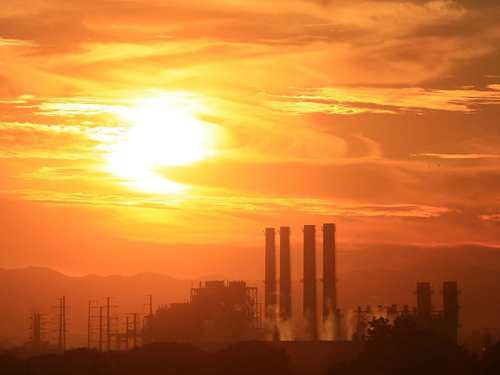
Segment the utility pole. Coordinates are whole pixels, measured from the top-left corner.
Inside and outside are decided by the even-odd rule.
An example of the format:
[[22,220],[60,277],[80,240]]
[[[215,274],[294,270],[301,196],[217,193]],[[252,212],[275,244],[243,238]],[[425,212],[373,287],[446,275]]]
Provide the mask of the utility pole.
[[137,347],[137,313],[134,313],[134,347]]
[[63,299],[61,298],[54,298],[54,299],[59,301],[59,305],[53,306],[53,308],[58,308],[59,310],[59,314],[54,318],[52,319],[57,319],[58,321],[58,326],[57,330],[53,330],[54,332],[58,332],[58,346],[59,350],[62,350],[63,346]]
[[61,351],[63,347],[63,338],[62,340],[63,334],[63,307],[62,298],[60,298],[59,301],[60,301],[59,306],[59,329],[58,346]]
[[98,302],[94,300],[89,300],[88,307],[88,347],[90,350],[91,346],[91,339],[92,333],[91,320],[92,316],[91,313],[91,309],[95,307],[90,306],[92,302]]
[[152,316],[153,314],[153,310],[152,295],[147,295],[145,296],[149,297],[149,303],[144,305],[147,306],[149,305],[150,309],[150,314],[148,315]]
[[62,298],[63,320],[62,318],[63,328],[63,349],[65,352],[66,348],[66,298],[63,294]]
[[103,306],[100,306],[100,312],[99,319],[100,317],[99,324],[99,351],[102,352],[102,332],[103,314]]
[[129,316],[126,316],[126,349],[128,352],[129,348]]
[[111,321],[110,312],[110,308],[113,307],[118,307],[116,306],[110,306],[110,302],[111,298],[117,298],[115,297],[102,297],[107,299],[107,306],[106,304],[107,310],[107,314],[106,319],[107,317],[107,348],[108,352],[111,348],[111,332],[110,319]]
[[148,306],[149,305],[150,310],[148,318],[148,339],[149,343],[152,343],[153,341],[153,304],[152,295],[146,295],[146,297],[149,297],[149,303],[144,305],[144,306]]
[[41,316],[40,314],[36,314],[35,317],[35,349],[40,349],[41,345]]
[[[99,309],[99,314],[97,315],[93,315],[90,317],[95,318],[99,318],[98,339],[99,340],[91,340],[91,343],[97,343],[98,345],[99,351],[102,351],[102,346],[103,326],[103,306],[91,306],[92,309]],[[89,303],[92,302],[96,302],[94,301],[89,301]]]

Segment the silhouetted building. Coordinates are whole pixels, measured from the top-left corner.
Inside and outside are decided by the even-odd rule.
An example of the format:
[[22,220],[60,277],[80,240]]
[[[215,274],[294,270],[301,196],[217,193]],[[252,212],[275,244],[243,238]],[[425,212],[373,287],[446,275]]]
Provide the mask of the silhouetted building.
[[[196,288],[191,288],[190,301],[185,303],[173,303],[168,307],[159,308],[151,320],[154,328],[155,341],[195,342],[200,341],[233,341],[263,339],[261,327],[261,306],[258,301],[257,287],[248,287],[244,281],[234,281],[227,284],[223,281],[206,281],[204,288],[201,284]],[[148,333],[148,327],[144,326],[144,332]]]
[[457,343],[457,339],[459,324],[459,313],[458,295],[460,292],[456,282],[444,282],[442,291],[443,295],[444,308],[442,311],[433,309],[431,300],[432,292],[430,283],[426,282],[419,282],[416,289],[417,301],[417,306],[410,310],[408,305],[404,305],[403,310],[398,310],[396,304],[389,307],[379,306],[377,311],[372,310],[371,306],[367,305],[365,312],[359,306],[356,312],[357,320],[357,327],[356,331],[353,335],[353,339],[357,340],[367,333],[368,323],[373,317],[378,318],[382,317],[394,321],[397,316],[404,315],[410,316],[414,319],[416,328],[418,329],[431,331],[447,338],[453,343]]

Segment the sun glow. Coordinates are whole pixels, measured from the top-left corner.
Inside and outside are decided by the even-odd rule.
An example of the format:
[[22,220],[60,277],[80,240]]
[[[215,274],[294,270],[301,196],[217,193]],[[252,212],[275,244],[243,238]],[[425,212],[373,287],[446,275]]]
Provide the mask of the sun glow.
[[159,168],[165,166],[178,166],[187,165],[205,159],[215,153],[216,126],[197,119],[176,103],[163,99],[150,99],[141,101],[138,106],[127,108],[121,108],[117,113],[133,126],[121,141],[114,145],[108,159],[109,166],[113,173],[126,180],[128,184],[137,189],[161,193],[177,193],[186,189],[185,185],[170,181],[157,172]]

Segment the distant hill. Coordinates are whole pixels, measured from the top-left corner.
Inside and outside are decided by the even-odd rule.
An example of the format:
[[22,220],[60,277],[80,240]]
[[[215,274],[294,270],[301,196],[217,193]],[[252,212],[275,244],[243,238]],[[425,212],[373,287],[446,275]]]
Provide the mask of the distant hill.
[[[56,320],[51,320],[57,313],[57,309],[51,309],[59,302],[54,299],[66,294],[68,310],[68,340],[70,345],[77,346],[85,345],[87,338],[87,309],[89,300],[98,300],[94,305],[104,304],[104,296],[117,297],[112,300],[112,304],[120,306],[114,310],[119,315],[122,325],[125,320],[125,314],[135,312],[147,314],[149,307],[143,305],[148,302],[147,294],[153,294],[153,305],[184,301],[189,299],[189,290],[192,285],[198,286],[200,281],[226,278],[219,275],[215,275],[194,280],[179,280],[168,276],[155,273],[143,273],[133,276],[104,276],[90,275],[83,277],[70,277],[47,268],[29,267],[24,269],[0,270],[0,299],[3,303],[0,308],[0,343],[6,340],[18,345],[28,337],[29,314],[28,307],[42,307],[42,313],[47,313],[46,337],[55,341],[55,333],[50,331],[55,328]],[[469,333],[474,329],[483,329],[488,326],[492,332],[500,326],[500,272],[460,262],[439,259],[417,264],[401,270],[376,269],[356,270],[339,275],[339,305],[343,310],[345,322],[353,320],[353,312],[359,306],[370,304],[375,307],[380,304],[388,305],[396,303],[400,309],[404,303],[411,307],[417,303],[413,292],[417,281],[430,281],[435,291],[433,298],[435,308],[442,309],[442,296],[438,293],[443,281],[457,281],[462,289],[461,302],[462,307],[461,311],[462,333]],[[292,286],[293,294],[293,309],[297,325],[300,326],[302,311],[302,284],[298,281],[294,281]],[[249,281],[249,285],[259,287],[260,302],[263,302],[263,281]],[[321,282],[317,293],[321,294]]]

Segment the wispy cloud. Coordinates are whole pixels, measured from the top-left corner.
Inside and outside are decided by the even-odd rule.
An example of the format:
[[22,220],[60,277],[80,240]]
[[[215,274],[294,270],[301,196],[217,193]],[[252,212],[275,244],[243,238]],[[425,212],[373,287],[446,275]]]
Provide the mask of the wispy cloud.
[[66,193],[50,191],[28,190],[18,190],[10,192],[27,200],[50,204],[74,204],[149,208],[158,209],[181,209],[196,212],[217,212],[222,211],[230,213],[244,212],[265,215],[294,211],[306,214],[328,216],[396,217],[414,217],[427,218],[439,216],[449,211],[447,208],[412,204],[351,204],[336,201],[319,199],[285,198],[274,199],[270,198],[206,196],[194,195],[190,196],[162,195],[146,195],[142,194],[128,195],[103,195],[87,193]]
[[390,110],[370,108],[364,108],[351,106],[343,104],[333,104],[310,101],[292,101],[290,102],[270,102],[271,106],[280,110],[283,111],[295,114],[303,114],[322,113],[327,114],[350,115],[365,113],[377,113],[394,114],[395,112]]
[[458,2],[451,0],[436,0],[432,1],[416,2],[407,1],[403,2],[377,1],[365,2],[355,1],[340,6],[336,9],[336,13],[332,16],[337,22],[350,23],[362,28],[369,29],[375,29],[379,32],[385,30],[394,30],[407,31],[425,24],[443,24],[452,21],[457,21],[468,13],[467,9]]
[[41,123],[0,122],[0,158],[15,158],[64,159],[70,160],[87,159],[102,160],[109,146],[119,141],[128,129],[126,125],[107,124],[87,122],[75,119],[74,124],[56,125]]
[[50,116],[87,115],[97,115],[103,113],[110,113],[113,107],[108,105],[93,103],[78,102],[78,99],[64,102],[60,101],[58,102],[53,99],[50,101],[46,101],[35,106],[39,111],[39,113]]
[[37,180],[51,181],[74,180],[83,180],[87,181],[94,180],[118,181],[118,179],[113,175],[111,173],[94,169],[83,168],[51,167],[42,167],[33,172],[20,172],[12,177],[17,179],[30,181]]
[[489,221],[493,221],[500,222],[500,214],[490,214],[486,215],[480,215],[479,217],[484,220]]
[[433,157],[443,159],[473,159],[494,158],[500,158],[500,154],[449,154],[429,153],[420,153],[416,154],[411,154],[411,156],[416,156],[414,157],[422,156]]
[[478,106],[487,105],[500,105],[500,91],[498,85],[489,85],[487,90],[468,89],[470,90],[459,89],[453,90],[427,89],[415,87],[411,88],[378,88],[360,87],[356,88],[336,87],[302,89],[298,88],[290,89],[291,93],[275,94],[267,92],[268,97],[275,98],[268,104],[283,111],[299,114],[316,113],[350,115],[369,112],[374,113],[395,113],[399,111],[422,111],[435,110],[465,112],[473,112],[478,110]]
[[0,38],[0,47],[5,46],[18,46],[31,47],[36,45],[35,41],[30,40],[10,39],[4,39]]

